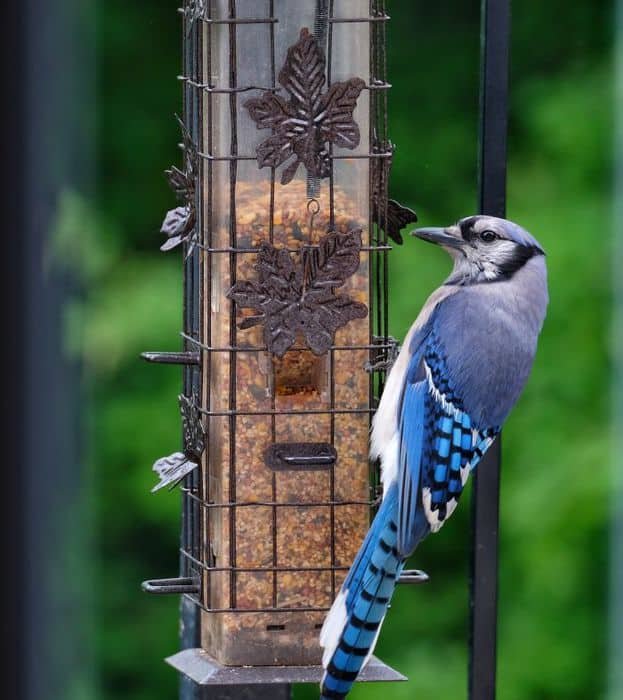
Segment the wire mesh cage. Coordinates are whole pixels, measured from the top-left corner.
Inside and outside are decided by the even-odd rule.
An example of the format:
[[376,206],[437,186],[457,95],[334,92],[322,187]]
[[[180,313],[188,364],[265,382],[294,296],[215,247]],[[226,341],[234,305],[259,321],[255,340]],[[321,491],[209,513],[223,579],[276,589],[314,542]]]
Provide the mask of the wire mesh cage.
[[396,344],[388,335],[387,270],[388,236],[400,241],[400,229],[416,216],[386,196],[392,149],[387,132],[385,26],[388,19],[382,0],[320,0],[292,3],[281,0],[189,0],[184,7],[184,69],[183,167],[168,170],[169,181],[183,203],[164,218],[165,251],[180,245],[184,253],[186,310],[181,354],[146,353],[150,360],[185,364],[185,392],[180,398],[185,449],[155,463],[161,487],[181,483],[183,498],[182,578],[148,584],[147,589],[185,593],[201,610],[201,646],[222,665],[312,665],[321,661],[317,633],[365,534],[378,492],[376,471],[367,459],[370,419]]

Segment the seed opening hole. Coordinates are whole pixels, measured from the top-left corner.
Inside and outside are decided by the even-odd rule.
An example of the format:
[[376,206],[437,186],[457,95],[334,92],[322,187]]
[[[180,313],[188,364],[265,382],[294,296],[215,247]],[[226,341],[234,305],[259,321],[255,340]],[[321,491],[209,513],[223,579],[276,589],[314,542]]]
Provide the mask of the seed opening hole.
[[[328,380],[326,362],[325,358],[316,356],[309,350],[294,350],[286,353],[283,358],[274,358],[273,362],[274,376],[274,389],[276,396],[320,396],[326,389]],[[300,344],[305,343],[304,339],[300,339]]]

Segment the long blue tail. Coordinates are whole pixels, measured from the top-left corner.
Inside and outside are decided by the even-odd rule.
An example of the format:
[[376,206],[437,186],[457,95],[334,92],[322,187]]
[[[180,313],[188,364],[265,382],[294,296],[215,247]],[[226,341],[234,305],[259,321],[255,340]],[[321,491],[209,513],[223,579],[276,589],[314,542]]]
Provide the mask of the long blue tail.
[[340,700],[347,695],[364,663],[372,652],[398,578],[405,562],[399,555],[396,548],[397,536],[397,488],[394,484],[387,493],[337,598],[325,621],[321,634],[320,641],[325,650],[323,661],[325,672],[321,685],[321,700]]

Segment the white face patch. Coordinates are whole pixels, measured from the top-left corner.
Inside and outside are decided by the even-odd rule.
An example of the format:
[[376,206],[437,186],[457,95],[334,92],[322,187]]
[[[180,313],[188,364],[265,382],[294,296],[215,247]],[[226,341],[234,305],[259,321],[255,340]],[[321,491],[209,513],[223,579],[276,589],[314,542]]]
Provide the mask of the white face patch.
[[502,276],[504,266],[514,259],[517,244],[507,239],[500,239],[487,243],[476,238],[472,243],[467,243],[459,250],[450,250],[454,261],[454,267],[452,278],[458,281],[490,281]]
[[[493,281],[500,278],[505,278],[510,270],[514,269],[517,260],[524,261],[523,250],[517,241],[509,238],[502,221],[493,217],[482,216],[475,218],[467,235],[462,229],[462,222],[449,228],[445,231],[462,242],[458,248],[450,246],[444,246],[445,250],[450,254],[454,262],[454,269],[448,281],[453,284],[466,284]],[[492,241],[482,237],[485,232],[493,233]],[[464,235],[469,236],[469,240],[464,239]]]

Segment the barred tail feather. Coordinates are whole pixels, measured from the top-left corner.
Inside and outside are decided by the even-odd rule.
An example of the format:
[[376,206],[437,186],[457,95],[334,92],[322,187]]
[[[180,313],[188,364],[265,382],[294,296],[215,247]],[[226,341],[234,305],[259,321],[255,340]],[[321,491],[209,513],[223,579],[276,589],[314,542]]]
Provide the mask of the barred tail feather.
[[387,494],[336,600],[326,619],[321,632],[320,641],[325,650],[323,657],[324,674],[321,686],[321,699],[334,700],[344,698],[372,653],[393,592],[404,563],[396,550],[397,532],[396,518],[397,512],[397,490],[395,484]]

